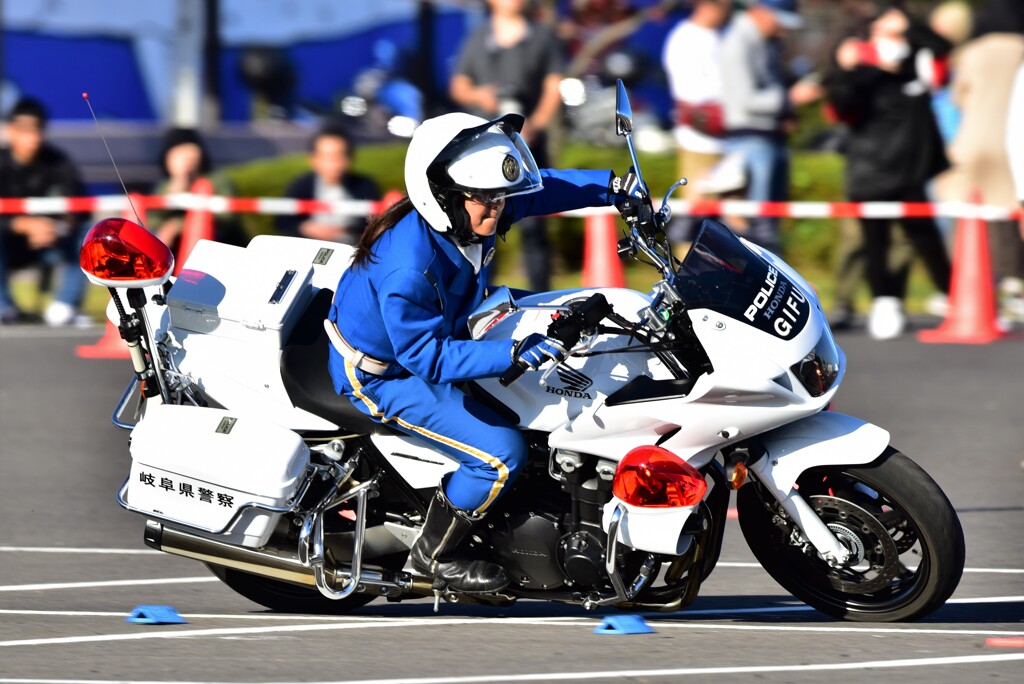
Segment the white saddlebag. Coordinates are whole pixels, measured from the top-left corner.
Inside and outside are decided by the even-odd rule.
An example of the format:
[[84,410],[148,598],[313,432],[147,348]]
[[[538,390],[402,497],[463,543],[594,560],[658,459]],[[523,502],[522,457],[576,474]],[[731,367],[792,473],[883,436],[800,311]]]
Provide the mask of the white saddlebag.
[[281,515],[248,504],[282,507],[290,505],[304,481],[310,452],[299,436],[286,428],[254,418],[237,417],[228,410],[157,404],[148,406],[144,418],[131,433],[132,466],[125,497],[128,508],[158,520],[171,522],[219,535],[223,541],[250,547],[264,547]]
[[312,261],[289,251],[275,253],[265,250],[256,251],[220,243],[202,240],[197,243],[167,296],[171,325],[178,329],[246,342],[246,349],[280,350],[312,297],[311,279],[313,274]]

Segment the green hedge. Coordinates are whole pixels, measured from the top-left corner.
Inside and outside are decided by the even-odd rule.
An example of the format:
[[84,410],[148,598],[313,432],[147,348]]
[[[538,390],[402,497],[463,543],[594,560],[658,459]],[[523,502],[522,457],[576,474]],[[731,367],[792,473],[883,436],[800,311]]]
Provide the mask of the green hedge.
[[[796,268],[814,273],[826,273],[831,269],[832,254],[837,232],[832,220],[786,220],[783,225],[783,237],[786,255]],[[842,197],[842,158],[837,155],[816,153],[795,153],[791,177],[791,196],[793,200],[833,201]],[[305,154],[260,160],[225,169],[224,173],[234,182],[240,196],[281,196],[292,177],[309,169]],[[404,190],[403,174],[405,143],[361,146],[354,162],[354,170],[375,178],[384,192],[393,189]],[[580,220],[552,219],[550,233],[556,252],[556,273],[575,277],[582,266],[583,244],[583,226]],[[563,168],[614,169],[621,172],[630,164],[626,148],[598,148],[576,144],[565,145],[560,155],[559,166]],[[672,152],[661,154],[639,154],[640,162],[649,186],[658,194],[676,180],[676,156]],[[508,237],[508,246],[498,251],[497,271],[504,281],[522,284],[522,271],[518,264],[518,235],[513,230]],[[247,231],[252,235],[272,232],[272,217],[247,215],[244,220]]]

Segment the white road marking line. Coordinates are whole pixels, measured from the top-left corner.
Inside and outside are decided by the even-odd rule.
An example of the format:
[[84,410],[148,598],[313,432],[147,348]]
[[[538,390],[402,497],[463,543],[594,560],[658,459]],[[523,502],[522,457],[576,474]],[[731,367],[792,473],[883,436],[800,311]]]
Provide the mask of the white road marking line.
[[41,325],[7,326],[0,326],[0,339],[36,339],[59,338],[76,338],[89,337],[98,338],[102,333],[102,322],[97,322],[90,326],[78,328],[74,327],[49,328]]
[[[1024,569],[1018,568],[964,568],[963,573],[1009,574],[1024,574]],[[735,562],[721,561],[716,564],[716,567],[733,568],[762,568],[761,564],[754,562]]]
[[[373,618],[358,622],[353,621],[299,625],[241,628],[183,629],[171,631],[126,633],[0,641],[0,647],[48,645],[175,638],[211,637],[321,631],[390,627],[440,627],[473,625],[585,627],[591,628],[600,623],[600,619],[544,618],[451,618],[422,617],[385,619]],[[655,627],[669,627],[694,630],[733,630],[775,632],[795,631],[799,632],[884,634],[893,633],[940,635],[1011,636],[1024,636],[1024,632],[1001,630],[953,630],[914,628],[876,628],[836,626],[832,624],[821,626],[747,625],[728,625],[664,620],[655,622]]]
[[899,628],[874,628],[848,627],[837,625],[819,626],[767,625],[746,625],[691,623],[670,621],[652,622],[656,629],[661,626],[694,629],[752,631],[847,633],[882,634],[898,633],[924,635],[957,635],[990,636],[998,632],[998,636],[1024,636],[1024,631],[961,630],[955,629]]
[[[138,555],[167,555],[163,552],[149,549],[109,548],[88,548],[0,546],[0,552],[27,553],[83,554]],[[1013,574],[1024,574],[1024,568],[964,568],[964,573]],[[761,564],[754,562],[741,562],[719,561],[715,567],[728,568],[762,568]]]
[[168,555],[163,552],[150,549],[95,548],[38,547],[0,546],[0,552],[31,553],[87,554],[136,555],[159,555],[163,556]]
[[[752,608],[718,609],[684,610],[678,614],[683,615],[743,614],[754,613],[764,613],[810,611],[816,609],[806,605],[788,605],[783,605]],[[1008,603],[1024,602],[1024,596],[999,596],[993,597],[955,598],[946,600],[946,604]],[[652,612],[643,614],[654,616],[664,616],[665,613]]]
[[[850,670],[941,666],[968,664],[983,664],[1024,660],[1024,654],[997,654],[987,655],[953,656],[911,659],[866,661],[845,663],[824,663],[804,665],[775,665],[663,669],[495,675],[419,678],[404,678],[322,682],[316,684],[484,684],[494,682],[556,681],[591,679],[614,679],[652,677],[672,677],[693,675],[746,674],[784,672],[841,671]],[[0,678],[0,684],[200,684],[196,682],[143,681],[138,680],[36,679]]]
[[945,603],[964,604],[987,603],[1009,603],[1024,602],[1024,596],[1002,596],[998,597],[978,597],[968,598],[950,599]]
[[[194,619],[296,620],[341,621],[373,621],[410,619],[401,617],[257,614],[219,614],[189,613],[182,617]],[[786,604],[782,605],[745,608],[730,608],[686,610],[679,613],[680,618],[703,615],[732,615],[795,612],[808,612],[816,609],[806,605]],[[106,611],[71,611],[0,609],[0,614],[76,617],[123,617],[127,613]],[[998,596],[990,597],[956,598],[947,600],[946,604],[1013,603],[1024,602],[1024,596]],[[211,581],[211,578],[198,577],[166,580],[151,580],[131,581],[150,584]],[[532,620],[552,621],[579,620],[576,616],[556,616],[547,618],[528,618]],[[644,616],[662,618],[666,614],[657,612],[641,612]],[[113,583],[78,583],[81,584],[109,586]],[[499,618],[504,621],[522,620],[527,618]],[[33,585],[20,585],[22,587]]]
[[[184,629],[175,631],[130,633],[34,639],[7,641],[0,642],[0,647],[61,644],[176,638],[210,637],[232,635],[326,631],[387,627],[422,626],[426,624],[422,618],[410,618],[405,620],[303,625],[294,625],[270,627],[198,629]],[[471,619],[440,619],[433,622],[439,626],[446,626],[475,623],[479,621]]]
[[[398,620],[413,619],[407,617],[315,615],[263,614],[220,614],[186,613],[180,615],[187,619],[228,619],[286,621],[322,621],[345,622]],[[0,615],[50,616],[69,617],[112,617],[123,618],[128,616],[129,612],[107,611],[74,611],[40,610],[0,609]]]
[[202,583],[219,581],[216,577],[208,576],[198,577],[164,578],[104,581],[65,583],[37,584],[0,586],[0,592],[36,591],[106,587],[172,584]]

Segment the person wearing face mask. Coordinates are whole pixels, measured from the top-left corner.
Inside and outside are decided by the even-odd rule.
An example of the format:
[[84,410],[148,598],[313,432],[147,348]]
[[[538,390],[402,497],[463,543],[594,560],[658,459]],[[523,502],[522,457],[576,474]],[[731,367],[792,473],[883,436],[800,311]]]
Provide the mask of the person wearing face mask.
[[618,189],[633,187],[632,174],[618,180],[610,171],[540,170],[520,134],[525,118],[515,113],[490,120],[464,113],[451,113],[425,121],[413,136],[404,162],[407,196],[370,222],[345,273],[340,279],[325,326],[332,343],[328,367],[336,391],[368,416],[426,441],[459,462],[460,466],[439,488],[430,506],[420,535],[409,556],[415,569],[433,577],[435,588],[473,594],[497,591],[509,584],[509,576],[499,565],[471,557],[463,547],[472,529],[513,482],[528,458],[525,437],[507,420],[457,387],[458,382],[500,375],[514,362],[535,370],[549,362],[559,362],[567,352],[560,341],[535,332],[521,340],[469,340],[467,318],[483,299],[496,240],[521,218],[613,203]]
[[[846,152],[846,183],[848,199],[857,202],[927,202],[925,183],[950,167],[931,104],[931,74],[922,66],[948,54],[952,44],[896,5],[884,9],[869,23],[865,35],[846,38],[837,45],[830,74],[826,80],[829,103],[848,125],[850,134]],[[902,304],[906,293],[906,280],[888,266],[893,220],[867,217],[860,219],[865,248],[867,277],[873,298],[867,332],[879,341],[900,337],[907,323]],[[929,217],[907,217],[900,221],[905,236],[921,258],[938,293],[948,294],[952,267],[935,220]]]

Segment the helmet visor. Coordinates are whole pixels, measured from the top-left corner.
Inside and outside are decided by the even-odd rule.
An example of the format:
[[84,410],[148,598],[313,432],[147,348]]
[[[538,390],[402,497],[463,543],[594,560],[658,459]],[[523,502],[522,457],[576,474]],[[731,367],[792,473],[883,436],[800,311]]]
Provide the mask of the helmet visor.
[[428,168],[427,175],[436,192],[451,190],[467,195],[494,199],[530,193],[542,189],[543,185],[537,164],[529,148],[519,133],[524,119],[518,115],[507,115],[482,125],[463,130],[442,150]]

